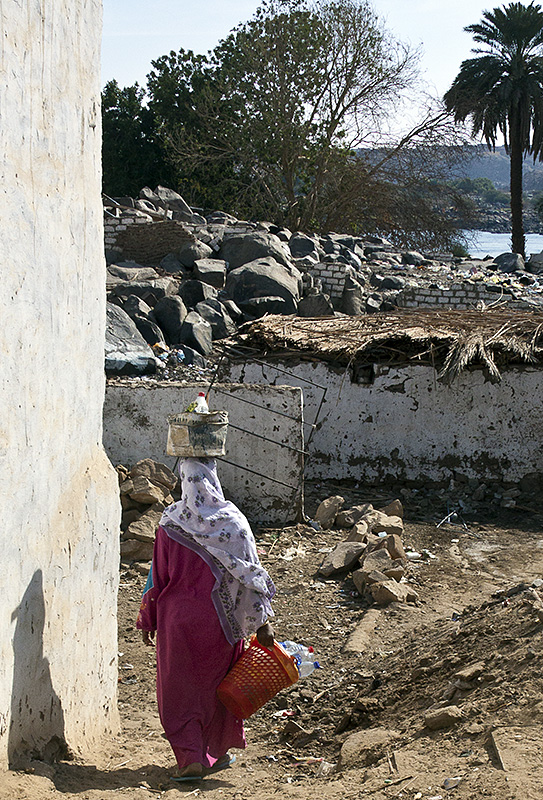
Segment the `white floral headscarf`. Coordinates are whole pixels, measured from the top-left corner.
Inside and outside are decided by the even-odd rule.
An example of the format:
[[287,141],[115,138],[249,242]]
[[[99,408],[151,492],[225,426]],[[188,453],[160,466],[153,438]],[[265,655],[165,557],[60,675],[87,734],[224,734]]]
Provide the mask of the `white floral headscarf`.
[[233,643],[257,630],[273,613],[270,602],[275,593],[275,587],[269,575],[260,563],[253,534],[247,519],[233,503],[225,499],[217,474],[215,459],[186,459],[178,465],[182,493],[181,500],[169,506],[164,510],[160,523],[168,535],[201,555],[212,570],[216,578],[212,598],[227,639]]

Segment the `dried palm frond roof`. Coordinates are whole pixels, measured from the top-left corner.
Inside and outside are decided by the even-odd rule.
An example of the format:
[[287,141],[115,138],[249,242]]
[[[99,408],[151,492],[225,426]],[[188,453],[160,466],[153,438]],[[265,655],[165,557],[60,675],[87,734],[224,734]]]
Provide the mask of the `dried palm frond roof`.
[[543,313],[514,311],[509,309],[473,310],[411,309],[356,317],[340,316],[321,318],[303,318],[292,316],[270,315],[244,327],[237,338],[238,344],[271,354],[295,356],[344,364],[382,363],[401,364],[428,363],[439,369],[439,379],[446,383],[451,383],[458,374],[469,366],[481,366],[486,369],[492,381],[500,381],[499,366],[517,363],[543,364]]

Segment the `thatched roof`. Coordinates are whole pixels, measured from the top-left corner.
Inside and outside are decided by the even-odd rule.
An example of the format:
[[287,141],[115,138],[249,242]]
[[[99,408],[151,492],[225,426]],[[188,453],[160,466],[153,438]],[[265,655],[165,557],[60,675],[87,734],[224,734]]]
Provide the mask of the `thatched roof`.
[[332,361],[337,364],[369,364],[378,362],[399,365],[427,363],[439,370],[439,379],[450,384],[460,372],[469,366],[482,366],[492,381],[500,381],[499,366],[522,363],[543,364],[543,313],[514,311],[505,309],[476,311],[428,309],[411,309],[356,317],[305,318],[275,315],[265,317],[245,327],[237,338],[237,344],[256,349],[261,353]]

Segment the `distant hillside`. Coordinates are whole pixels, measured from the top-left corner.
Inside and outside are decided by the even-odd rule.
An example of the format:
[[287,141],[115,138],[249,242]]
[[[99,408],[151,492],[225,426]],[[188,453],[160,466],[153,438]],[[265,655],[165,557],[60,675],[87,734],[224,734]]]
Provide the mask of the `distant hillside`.
[[[473,151],[473,156],[462,166],[457,168],[454,173],[459,176],[473,178],[482,177],[490,179],[498,189],[509,191],[509,158],[503,146],[499,147],[493,152],[488,150],[487,146],[479,145],[468,149]],[[538,161],[534,163],[531,157],[524,160],[524,190],[528,192],[543,193],[543,162]]]

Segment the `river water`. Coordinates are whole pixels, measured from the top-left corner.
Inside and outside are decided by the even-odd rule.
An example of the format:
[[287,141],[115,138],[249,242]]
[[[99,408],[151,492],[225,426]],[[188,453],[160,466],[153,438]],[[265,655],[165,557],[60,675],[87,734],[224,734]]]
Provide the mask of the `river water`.
[[[487,255],[494,257],[502,253],[511,251],[511,236],[507,233],[494,233],[483,231],[467,231],[468,241],[467,248],[471,256],[477,258],[483,258]],[[543,235],[539,234],[526,234],[526,254],[539,253],[543,251]]]

